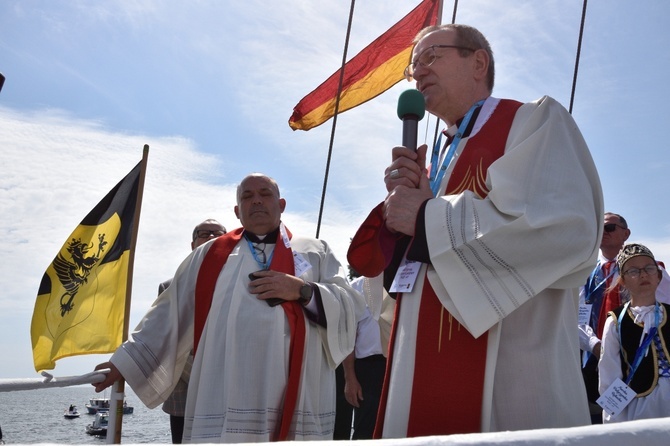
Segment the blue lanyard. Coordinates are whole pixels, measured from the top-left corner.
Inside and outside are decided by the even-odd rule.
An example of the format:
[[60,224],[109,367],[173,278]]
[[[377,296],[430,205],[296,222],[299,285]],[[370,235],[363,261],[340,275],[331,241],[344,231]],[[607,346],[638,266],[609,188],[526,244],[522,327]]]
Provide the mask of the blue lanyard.
[[259,258],[254,247],[254,245],[245,235],[245,238],[248,244],[250,250],[255,260],[261,268],[262,270],[266,270],[269,269],[274,252],[274,251],[270,254],[266,260],[266,262],[262,262]]
[[[592,303],[590,298],[593,294],[597,290],[606,283],[609,278],[615,273],[618,267],[616,263],[614,263],[608,275],[599,282],[591,289],[586,289],[587,293],[585,297],[585,302],[588,304]],[[602,265],[600,262],[594,270],[589,278],[589,283],[592,283],[596,278],[597,273],[601,270]]]
[[483,105],[484,100],[480,100],[472,106],[463,119],[454,138],[449,146],[448,152],[438,170],[437,166],[439,162],[439,157],[441,141],[441,134],[433,150],[431,158],[431,166],[430,183],[433,194],[433,196],[437,196],[439,192],[442,180],[458,146],[459,145],[465,131],[467,129],[473,114],[477,109]]
[[[625,382],[628,385],[641,362],[648,352],[648,348],[656,335],[658,328],[660,316],[659,304],[655,301],[655,325],[650,330],[637,350],[632,364],[630,372]],[[621,333],[621,325],[623,317],[626,313],[630,303],[630,301],[624,305],[623,310],[619,316],[618,321],[618,326],[617,328],[619,337],[620,351],[623,351]]]

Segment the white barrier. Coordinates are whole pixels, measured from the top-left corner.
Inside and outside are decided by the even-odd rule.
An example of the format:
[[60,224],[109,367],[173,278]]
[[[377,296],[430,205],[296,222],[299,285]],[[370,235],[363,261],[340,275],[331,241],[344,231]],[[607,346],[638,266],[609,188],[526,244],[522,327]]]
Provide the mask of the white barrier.
[[6,379],[0,379],[0,392],[9,392],[25,390],[32,390],[46,388],[65,387],[102,382],[105,378],[105,374],[109,372],[109,369],[104,369],[77,376],[54,377],[46,371],[42,371],[41,374],[44,378],[28,378]]
[[[355,442],[355,446],[525,446],[639,446],[670,446],[670,418],[659,418],[603,425],[593,425],[571,428],[516,431],[411,438],[405,439],[361,440]],[[56,387],[63,387],[97,382],[102,381],[107,370],[88,373],[84,375],[56,378],[43,371],[44,379],[0,379],[0,392]],[[347,442],[339,441],[321,441],[317,442],[300,442],[311,446],[344,446]],[[297,442],[281,442],[274,444],[295,446]]]
[[[425,437],[402,439],[368,440],[360,440],[353,442],[351,446],[512,446],[664,446],[670,445],[670,418],[660,418],[603,425],[599,425],[560,429],[543,429],[523,431]],[[321,441],[317,442],[286,442],[272,443],[278,446],[303,444],[310,446],[346,446],[346,441]],[[254,445],[249,442],[245,445]]]

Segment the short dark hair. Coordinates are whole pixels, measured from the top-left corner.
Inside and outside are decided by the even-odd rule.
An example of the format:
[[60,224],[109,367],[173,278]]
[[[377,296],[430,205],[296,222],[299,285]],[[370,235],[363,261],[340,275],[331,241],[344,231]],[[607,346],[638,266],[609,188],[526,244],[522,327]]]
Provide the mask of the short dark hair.
[[618,214],[611,212],[605,212],[605,214],[603,215],[607,216],[609,215],[617,217],[619,221],[619,223],[623,228],[624,229],[628,229],[628,226],[626,221],[624,217]]

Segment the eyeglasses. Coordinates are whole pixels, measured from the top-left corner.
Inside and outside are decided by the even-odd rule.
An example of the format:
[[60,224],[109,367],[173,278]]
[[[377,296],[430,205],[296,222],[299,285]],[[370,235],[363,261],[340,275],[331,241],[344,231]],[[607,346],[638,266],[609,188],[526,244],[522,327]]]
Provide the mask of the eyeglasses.
[[604,231],[610,233],[608,232],[613,232],[615,231],[617,227],[624,229],[628,229],[624,227],[616,224],[615,223],[611,223],[609,224],[605,224],[604,227]]
[[415,70],[417,66],[426,67],[431,66],[438,58],[442,57],[435,54],[435,48],[452,48],[474,52],[476,50],[471,48],[455,45],[431,45],[420,53],[416,60],[407,66],[404,71],[404,76],[408,81],[412,81]]
[[255,255],[260,263],[265,264],[267,261],[267,257],[265,251],[266,245],[267,244],[262,242],[260,243],[252,243],[253,248],[255,253]]
[[205,238],[218,237],[223,235],[227,233],[226,232],[221,230],[197,230],[196,233],[196,238]]
[[657,271],[658,271],[658,266],[654,264],[650,264],[641,269],[635,268],[631,268],[624,272],[623,271],[623,275],[627,276],[632,279],[637,279],[640,275],[640,273],[644,271],[647,276],[651,275]]

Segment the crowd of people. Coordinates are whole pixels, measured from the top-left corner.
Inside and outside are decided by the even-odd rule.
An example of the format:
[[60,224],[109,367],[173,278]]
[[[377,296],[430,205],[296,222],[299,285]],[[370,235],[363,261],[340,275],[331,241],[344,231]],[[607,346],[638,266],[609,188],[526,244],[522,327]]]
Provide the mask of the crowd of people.
[[[249,174],[239,183],[234,211],[242,226],[231,231],[210,219],[194,229],[192,250],[132,335],[100,368],[110,368],[105,380],[95,385],[100,392],[122,377],[149,408],[172,398],[184,403],[170,415],[184,419],[173,424],[173,442],[244,442],[415,437],[433,435],[581,426],[586,424],[670,415],[667,304],[668,275],[647,247],[624,243],[631,233],[623,216],[605,212],[598,173],[587,146],[573,118],[561,104],[547,96],[528,103],[491,97],[495,79],[494,56],[488,41],[475,27],[453,24],[428,27],[418,34],[405,74],[424,96],[427,110],[445,122],[444,144],[412,150],[401,146],[393,148],[391,162],[383,175],[388,196],[369,213],[352,239],[346,260],[361,277],[350,284],[343,267],[325,241],[292,234],[281,219],[286,203],[275,180],[265,174]],[[623,387],[631,397],[623,408],[607,402],[607,394]],[[342,364],[338,386],[335,369]]]

